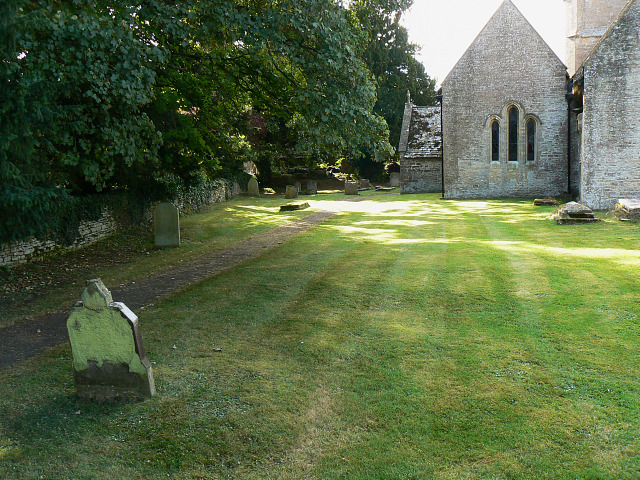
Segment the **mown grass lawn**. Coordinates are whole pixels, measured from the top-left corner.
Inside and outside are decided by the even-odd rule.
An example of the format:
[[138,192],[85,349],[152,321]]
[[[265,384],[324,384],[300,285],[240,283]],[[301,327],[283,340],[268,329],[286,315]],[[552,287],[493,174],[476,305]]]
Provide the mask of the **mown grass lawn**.
[[536,209],[527,201],[444,201],[430,196],[375,197],[356,203],[314,201],[314,208],[340,208],[341,214],[257,259],[157,303],[139,316],[148,355],[154,364],[158,395],[145,403],[100,405],[75,399],[69,347],[64,346],[0,373],[0,478],[17,479],[199,478],[221,479],[640,479],[640,346],[638,313],[640,233],[637,225],[610,221],[588,226],[558,226],[545,220],[551,209]]

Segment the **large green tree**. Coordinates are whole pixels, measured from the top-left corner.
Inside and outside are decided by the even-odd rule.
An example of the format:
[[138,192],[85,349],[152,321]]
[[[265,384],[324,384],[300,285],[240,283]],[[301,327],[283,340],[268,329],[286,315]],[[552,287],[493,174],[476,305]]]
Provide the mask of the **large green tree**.
[[[390,142],[395,148],[399,143],[407,91],[410,91],[414,102],[421,105],[431,105],[435,100],[435,81],[430,78],[422,64],[417,60],[418,46],[410,42],[406,28],[401,25],[401,17],[412,4],[412,0],[354,0],[350,6],[359,23],[364,40],[361,44],[360,54],[375,79],[377,100],[373,111],[384,118],[390,131]],[[366,157],[358,163],[360,169],[372,174],[381,168],[368,161]]]
[[360,38],[348,10],[331,0],[211,0],[176,2],[157,0],[133,3],[119,0],[79,0],[44,2],[33,0],[6,0],[0,7],[0,175],[2,180],[0,237],[3,241],[43,232],[58,206],[78,195],[113,190],[149,190],[168,176],[187,180],[205,175],[210,177],[239,170],[242,160],[287,155],[310,157],[357,155],[364,149],[380,160],[392,152],[384,119],[373,112],[376,101],[375,83],[356,46]]

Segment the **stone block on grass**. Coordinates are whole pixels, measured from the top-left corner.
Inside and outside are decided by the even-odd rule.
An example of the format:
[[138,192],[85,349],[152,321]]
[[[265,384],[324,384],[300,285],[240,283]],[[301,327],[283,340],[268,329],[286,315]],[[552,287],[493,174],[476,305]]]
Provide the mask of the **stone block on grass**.
[[310,207],[308,206],[310,206],[308,202],[304,202],[302,203],[295,203],[285,204],[280,207],[280,211],[295,211],[305,209]]
[[286,199],[290,199],[297,198],[299,190],[298,189],[295,185],[287,185],[286,188],[285,193],[285,197]]
[[134,401],[152,397],[155,393],[155,389],[151,365],[146,357],[137,316],[121,302],[113,302],[111,294],[100,279],[88,280],[80,302],[73,308],[67,319],[67,328],[72,348],[74,375],[78,397],[99,401]]
[[356,182],[351,182],[347,181],[346,183],[345,181],[345,195],[358,195],[358,183]]

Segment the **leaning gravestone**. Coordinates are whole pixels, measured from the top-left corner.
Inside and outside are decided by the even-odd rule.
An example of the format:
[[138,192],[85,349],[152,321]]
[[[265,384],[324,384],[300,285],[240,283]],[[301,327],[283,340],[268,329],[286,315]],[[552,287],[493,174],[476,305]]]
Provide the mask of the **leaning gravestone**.
[[287,185],[286,187],[285,194],[285,198],[288,199],[297,198],[299,190],[298,189],[295,185]]
[[248,195],[253,196],[259,197],[260,196],[259,191],[259,185],[257,180],[255,177],[251,177],[251,178],[248,183],[247,192],[248,190]]
[[150,363],[146,357],[137,316],[122,303],[112,301],[112,295],[99,278],[88,281],[80,301],[72,310],[66,322],[72,349],[74,374],[78,397],[101,401],[126,400],[139,400],[155,395],[155,387]]
[[177,208],[172,203],[164,202],[158,205],[154,211],[154,222],[155,246],[160,247],[176,247],[180,246],[179,212]]
[[357,182],[347,182],[349,181],[345,182],[345,195],[358,195],[358,186]]
[[399,187],[400,185],[400,173],[398,172],[391,172],[390,175],[390,186],[393,187]]

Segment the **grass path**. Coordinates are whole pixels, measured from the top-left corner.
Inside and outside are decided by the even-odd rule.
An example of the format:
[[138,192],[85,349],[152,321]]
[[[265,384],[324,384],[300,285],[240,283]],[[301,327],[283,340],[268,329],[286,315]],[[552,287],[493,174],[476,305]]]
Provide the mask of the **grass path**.
[[175,295],[145,311],[140,320],[149,358],[154,361],[158,396],[142,404],[100,405],[75,399],[68,347],[61,347],[0,374],[0,477],[7,478],[362,479],[635,479],[640,477],[639,285],[640,239],[638,225],[610,222],[586,226],[557,226],[544,220],[549,210],[532,208],[527,201],[458,202],[437,200],[435,196],[407,196],[370,199],[343,207],[337,216],[257,258]]

